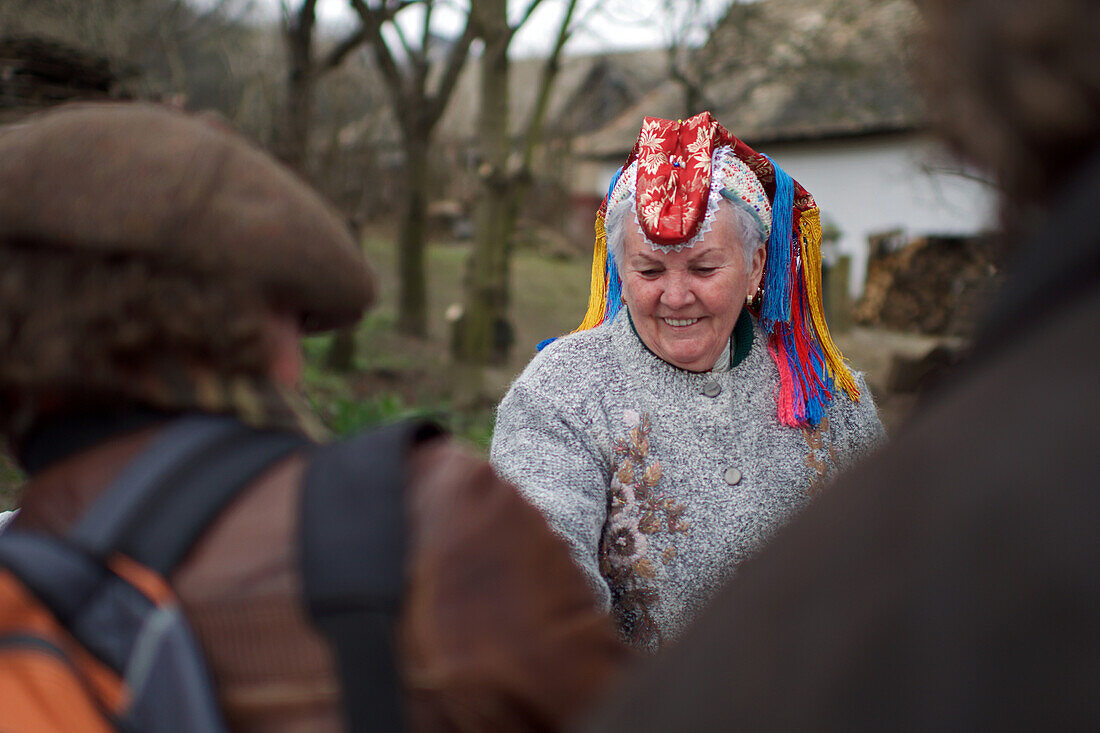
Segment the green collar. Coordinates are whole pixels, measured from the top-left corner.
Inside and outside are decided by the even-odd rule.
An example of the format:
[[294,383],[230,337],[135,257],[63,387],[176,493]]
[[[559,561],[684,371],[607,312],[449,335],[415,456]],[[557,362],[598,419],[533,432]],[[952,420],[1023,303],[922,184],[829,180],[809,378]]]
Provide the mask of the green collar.
[[751,315],[747,308],[743,308],[734,327],[732,336],[730,369],[736,367],[747,357],[751,350],[754,338],[754,329]]
[[[732,369],[741,363],[750,353],[754,338],[754,331],[752,318],[748,309],[743,307],[735,324],[731,336],[730,369]],[[628,308],[623,308],[626,313],[632,331],[642,345],[649,353],[653,353],[639,336]]]

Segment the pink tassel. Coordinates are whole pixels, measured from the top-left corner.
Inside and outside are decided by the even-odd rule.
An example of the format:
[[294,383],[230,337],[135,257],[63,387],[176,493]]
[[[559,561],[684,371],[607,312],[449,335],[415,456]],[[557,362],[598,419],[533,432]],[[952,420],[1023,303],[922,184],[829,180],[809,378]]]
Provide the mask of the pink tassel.
[[796,427],[800,424],[794,412],[795,390],[792,376],[788,363],[788,358],[780,338],[773,336],[768,341],[768,350],[779,371],[780,377],[779,393],[777,397],[777,415],[781,424],[791,427]]

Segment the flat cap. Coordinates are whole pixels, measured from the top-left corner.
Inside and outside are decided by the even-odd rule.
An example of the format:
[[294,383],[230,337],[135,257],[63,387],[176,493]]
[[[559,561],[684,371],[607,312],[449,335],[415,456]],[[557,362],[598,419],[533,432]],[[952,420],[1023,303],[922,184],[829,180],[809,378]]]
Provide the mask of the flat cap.
[[213,277],[235,278],[254,283],[273,306],[301,313],[306,330],[322,331],[355,321],[374,298],[372,275],[343,220],[321,197],[287,169],[233,131],[210,120],[139,102],[97,105],[80,104],[61,107],[0,130],[0,243],[27,243],[61,249],[151,255]]

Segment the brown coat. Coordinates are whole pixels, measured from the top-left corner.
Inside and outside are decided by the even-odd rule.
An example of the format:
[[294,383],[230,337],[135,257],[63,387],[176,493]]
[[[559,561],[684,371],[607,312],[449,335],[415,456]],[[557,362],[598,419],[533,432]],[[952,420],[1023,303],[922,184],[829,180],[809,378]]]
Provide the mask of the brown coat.
[[[447,440],[436,440],[417,449],[412,459],[408,499],[409,531],[408,588],[400,623],[399,655],[407,697],[407,718],[413,730],[523,730],[559,728],[573,718],[602,693],[623,656],[607,618],[597,608],[583,579],[537,512],[491,472],[488,465],[465,454]],[[295,454],[264,472],[217,520],[171,579],[208,658],[230,726],[237,731],[327,731],[340,729],[339,692],[332,654],[308,622],[301,605],[294,536],[304,458]],[[28,483],[19,525],[62,532],[157,431],[153,428],[106,441],[45,468]]]

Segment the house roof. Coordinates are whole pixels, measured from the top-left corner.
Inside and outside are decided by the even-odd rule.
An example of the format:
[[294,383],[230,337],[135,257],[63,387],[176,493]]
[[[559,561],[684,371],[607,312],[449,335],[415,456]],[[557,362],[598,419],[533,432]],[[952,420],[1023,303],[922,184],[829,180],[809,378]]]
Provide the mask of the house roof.
[[[696,78],[703,79],[704,104],[726,128],[751,145],[792,140],[829,138],[916,129],[924,122],[922,108],[907,71],[910,39],[919,19],[911,0],[763,0],[755,4],[734,4],[695,59]],[[589,158],[624,158],[633,146],[643,116],[678,118],[703,110],[686,110],[684,88],[676,81],[666,80],[600,129],[575,140],[574,153]]]

